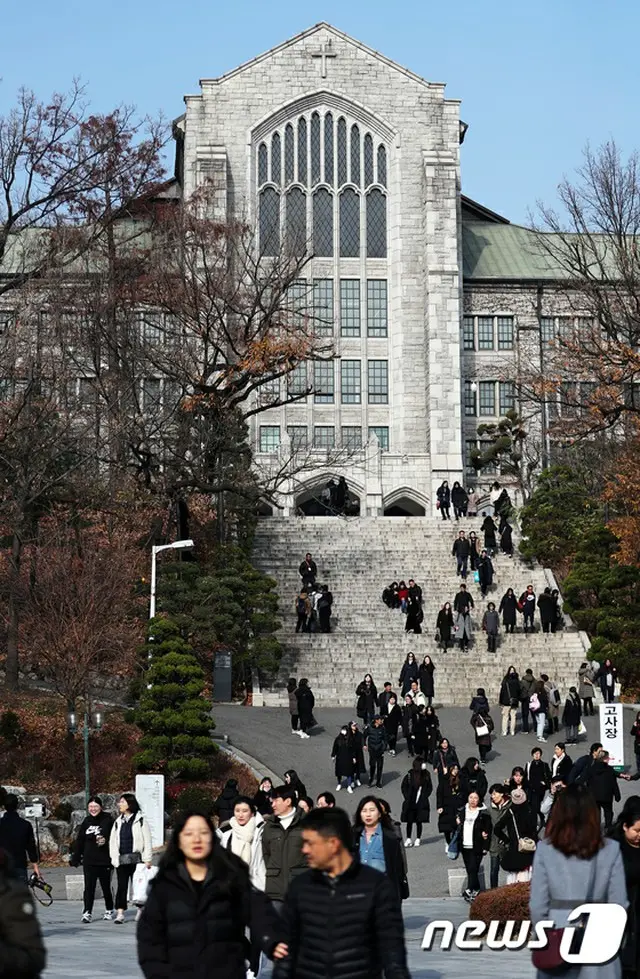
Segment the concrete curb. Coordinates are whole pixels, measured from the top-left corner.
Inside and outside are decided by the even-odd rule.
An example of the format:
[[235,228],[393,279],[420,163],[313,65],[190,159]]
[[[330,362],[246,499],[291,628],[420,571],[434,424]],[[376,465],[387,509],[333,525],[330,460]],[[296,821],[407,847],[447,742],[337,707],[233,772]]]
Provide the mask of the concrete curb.
[[271,779],[273,787],[282,784],[283,780],[282,776],[279,776],[252,756],[242,750],[231,745],[229,737],[225,735],[226,743],[220,743],[219,748],[237,759],[248,767],[252,772],[259,782],[265,777]]

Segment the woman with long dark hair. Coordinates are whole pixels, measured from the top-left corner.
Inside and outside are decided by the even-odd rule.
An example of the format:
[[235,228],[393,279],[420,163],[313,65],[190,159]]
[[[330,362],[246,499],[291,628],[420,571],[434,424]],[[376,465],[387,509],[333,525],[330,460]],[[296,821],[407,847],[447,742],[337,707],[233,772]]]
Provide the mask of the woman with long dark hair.
[[450,644],[453,645],[453,641],[452,637],[454,626],[454,621],[451,603],[446,602],[439,611],[436,620],[436,641],[440,643],[444,651],[448,649]]
[[119,815],[112,827],[109,843],[109,851],[112,864],[116,870],[117,887],[115,900],[116,908],[115,924],[124,924],[127,907],[128,890],[138,864],[143,862],[150,869],[152,858],[152,844],[149,826],[141,811],[134,793],[124,792],[118,802]]
[[295,695],[298,705],[299,723],[301,734],[301,738],[306,739],[311,738],[308,732],[315,724],[315,720],[313,715],[313,711],[315,706],[315,698],[311,689],[307,678],[301,678],[297,689]]
[[640,921],[640,796],[635,795],[627,799],[610,833],[611,837],[619,843],[623,862],[629,904],[625,938],[622,945],[620,956],[624,979],[636,979],[640,974],[640,944],[638,932]]
[[257,808],[262,816],[268,815],[272,815],[271,797],[273,786],[271,779],[265,776],[260,782],[258,790],[253,798]]
[[366,767],[364,757],[364,739],[363,734],[355,721],[351,721],[349,725],[349,736],[355,761],[355,785],[358,787],[362,785],[360,776],[366,774]]
[[452,763],[447,775],[439,780],[436,793],[436,803],[438,815],[438,831],[445,835],[446,846],[450,843],[457,826],[457,814],[464,801],[461,796],[460,769],[458,763]]
[[169,975],[183,979],[245,979],[248,950],[244,929],[250,928],[266,955],[275,953],[281,927],[270,904],[262,892],[251,887],[248,868],[241,858],[219,845],[210,818],[194,811],[179,814],[171,838],[152,884],[137,929],[138,961],[146,979],[160,979]]
[[289,705],[289,709],[291,728],[292,734],[300,735],[302,732],[298,728],[299,715],[298,712],[298,703],[296,695],[296,691],[298,686],[297,679],[293,678],[290,678],[287,683],[287,689]]
[[[535,855],[531,880],[530,915],[533,927],[540,921],[553,921],[555,929],[567,927],[570,910],[580,905],[594,903],[628,905],[624,868],[619,844],[611,839],[602,839],[600,811],[591,794],[580,785],[570,784],[556,796],[547,825],[544,839],[538,844]],[[570,975],[577,978],[596,976],[600,979],[619,979],[621,972],[619,958],[595,967],[571,968]],[[539,979],[556,974],[556,969],[564,966],[564,962],[547,957],[545,969],[538,968]]]
[[427,706],[431,706],[434,695],[434,677],[435,665],[429,655],[425,655],[423,661],[419,667],[419,682],[420,688],[427,701]]
[[[429,798],[432,792],[432,781],[428,769],[427,763],[423,757],[418,756],[414,759],[412,767],[402,780],[401,791],[404,799],[401,814],[401,822],[407,823],[405,846],[420,846],[423,823],[430,821],[430,807]],[[411,841],[414,823],[416,827],[416,837],[415,842]]]
[[461,850],[468,880],[468,886],[463,892],[463,896],[470,904],[480,891],[479,871],[485,854],[489,851],[492,830],[491,819],[476,790],[469,792],[465,805],[459,810],[457,817],[457,824],[460,828],[461,834]]
[[370,724],[375,714],[378,702],[377,688],[370,673],[367,673],[355,691],[357,699],[356,709],[357,715],[365,725]]
[[409,897],[400,839],[395,830],[390,816],[385,813],[379,801],[375,796],[369,795],[364,797],[359,804],[354,819],[354,852],[361,862],[385,873],[394,886],[399,901]]
[[419,667],[413,652],[409,652],[402,666],[398,682],[401,687],[401,696],[405,696],[411,689],[411,685],[414,680],[418,682],[419,676]]
[[299,777],[296,771],[291,769],[284,772],[284,783],[295,791],[296,795],[296,803],[302,798],[306,797],[307,795],[306,787]]

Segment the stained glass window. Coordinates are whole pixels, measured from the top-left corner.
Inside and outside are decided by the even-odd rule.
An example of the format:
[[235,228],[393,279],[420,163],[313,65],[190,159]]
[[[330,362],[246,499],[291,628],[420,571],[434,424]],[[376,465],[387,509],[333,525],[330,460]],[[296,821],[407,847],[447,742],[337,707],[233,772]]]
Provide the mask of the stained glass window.
[[341,400],[343,404],[361,404],[361,364],[360,360],[341,360]]
[[310,147],[311,159],[311,182],[313,186],[321,180],[321,131],[320,118],[318,112],[313,112],[311,119]]
[[261,142],[258,152],[258,184],[261,185],[268,180],[268,154],[266,145]]
[[373,147],[373,141],[371,135],[367,133],[364,140],[364,176],[365,188],[371,184],[374,183]]
[[360,279],[340,279],[340,313],[341,335],[349,337],[359,337],[361,332],[360,295]]
[[386,196],[378,189],[372,189],[366,197],[367,239],[367,258],[384,258],[387,254],[387,232],[386,209]]
[[369,404],[384,404],[388,403],[388,360],[368,360],[368,400]]
[[340,117],[338,121],[337,132],[337,182],[339,187],[346,183],[348,178],[347,173],[347,145],[346,122],[344,118]]
[[304,254],[307,240],[306,219],[306,194],[299,188],[295,187],[287,193],[286,204],[286,224],[287,246],[291,253],[298,255]]
[[271,152],[271,178],[272,182],[279,186],[281,178],[281,145],[279,133],[275,133],[272,137]]
[[305,117],[301,117],[298,122],[298,180],[302,185],[307,185],[307,125]]
[[360,197],[353,189],[347,188],[340,196],[340,257],[358,257],[360,253]]
[[285,131],[285,183],[288,184],[294,181],[295,173],[294,162],[294,132],[291,124],[287,124]]
[[268,187],[260,193],[260,217],[259,221],[261,253],[266,256],[274,256],[278,254],[280,245],[280,195],[274,188]]
[[333,255],[334,245],[334,226],[333,195],[325,188],[321,188],[313,195],[313,248],[315,256],[324,257],[329,257]]
[[333,122],[333,117],[331,113],[327,113],[324,119],[324,172],[325,182],[332,186],[334,180],[334,145]]
[[371,280],[367,280],[367,336],[372,337],[387,337],[387,280]]
[[384,145],[378,146],[377,157],[378,183],[386,187],[387,185],[387,168],[386,151]]
[[360,135],[358,125],[353,125],[351,128],[350,155],[351,182],[360,187]]

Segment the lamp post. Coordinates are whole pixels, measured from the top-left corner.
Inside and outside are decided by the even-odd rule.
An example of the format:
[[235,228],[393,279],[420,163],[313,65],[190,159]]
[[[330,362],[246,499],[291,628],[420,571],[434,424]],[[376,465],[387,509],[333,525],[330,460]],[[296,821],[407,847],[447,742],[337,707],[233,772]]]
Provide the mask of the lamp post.
[[172,549],[176,550],[181,549],[188,549],[194,547],[194,541],[190,539],[173,542],[169,544],[152,546],[151,581],[149,618],[154,619],[156,610],[156,555],[165,550]]
[[98,705],[92,712],[88,698],[85,707],[82,729],[78,728],[78,716],[75,710],[70,711],[67,716],[67,725],[69,733],[73,736],[80,731],[83,737],[84,753],[85,787],[85,807],[88,806],[90,794],[90,768],[89,745],[89,735],[91,731],[99,731],[103,728],[104,719],[102,710]]

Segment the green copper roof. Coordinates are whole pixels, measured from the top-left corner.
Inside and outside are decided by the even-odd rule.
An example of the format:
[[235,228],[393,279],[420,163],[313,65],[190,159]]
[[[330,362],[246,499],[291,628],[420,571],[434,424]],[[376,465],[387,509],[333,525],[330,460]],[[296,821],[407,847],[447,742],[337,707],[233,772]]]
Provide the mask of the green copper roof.
[[554,280],[566,278],[566,274],[545,250],[537,234],[523,227],[511,224],[480,221],[468,221],[463,219],[462,236],[464,278],[469,279],[494,279],[498,280],[521,279],[550,279]]

